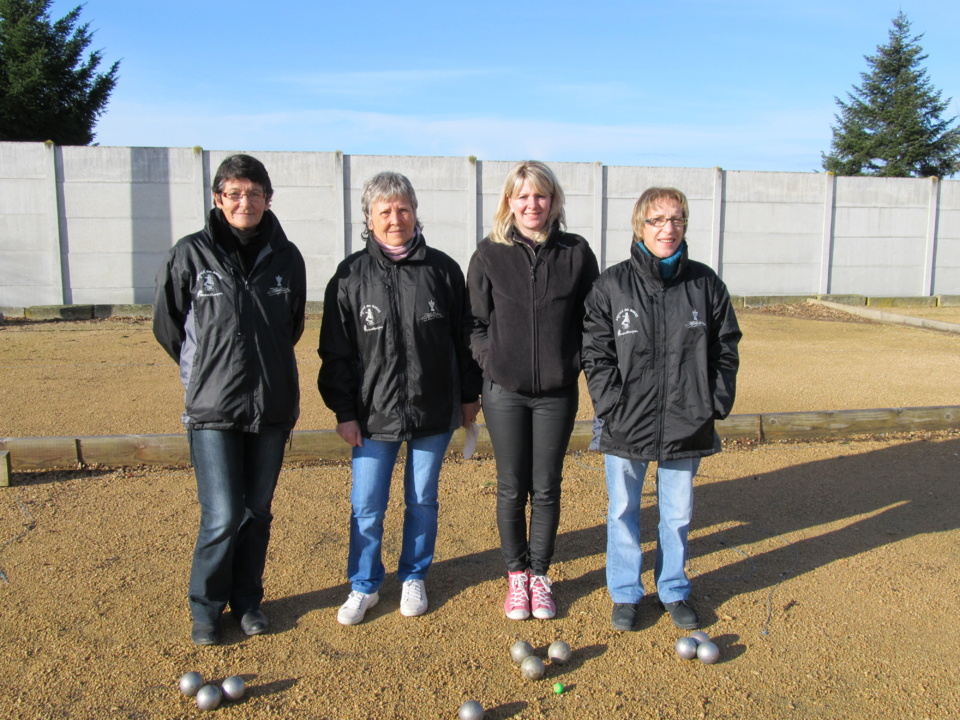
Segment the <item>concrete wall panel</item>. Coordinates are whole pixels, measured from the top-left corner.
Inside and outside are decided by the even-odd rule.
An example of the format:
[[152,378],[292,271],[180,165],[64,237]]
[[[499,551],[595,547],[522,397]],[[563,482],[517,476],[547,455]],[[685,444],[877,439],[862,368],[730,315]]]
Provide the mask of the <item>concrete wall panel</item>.
[[724,175],[726,197],[728,202],[792,204],[822,204],[825,191],[824,175],[815,174],[763,172],[727,171]]
[[775,265],[732,263],[724,262],[724,280],[731,294],[740,295],[811,295],[809,288],[815,284],[820,266],[808,265],[793,265],[785,264]]
[[838,267],[834,269],[832,293],[841,294],[857,294],[869,296],[919,296],[923,281],[922,268],[866,267]]
[[924,208],[928,205],[931,182],[926,179],[855,177],[836,177],[836,207],[869,207],[873,208],[886,207],[919,207]]

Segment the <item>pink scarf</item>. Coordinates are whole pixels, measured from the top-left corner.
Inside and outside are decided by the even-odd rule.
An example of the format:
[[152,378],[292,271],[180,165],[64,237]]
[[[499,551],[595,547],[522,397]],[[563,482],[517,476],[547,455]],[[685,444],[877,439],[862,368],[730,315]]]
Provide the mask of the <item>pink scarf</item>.
[[374,235],[373,237],[383,252],[385,256],[395,263],[406,258],[415,247],[420,237],[420,231],[418,227],[415,232],[414,236],[404,244],[400,246],[391,246],[384,243]]

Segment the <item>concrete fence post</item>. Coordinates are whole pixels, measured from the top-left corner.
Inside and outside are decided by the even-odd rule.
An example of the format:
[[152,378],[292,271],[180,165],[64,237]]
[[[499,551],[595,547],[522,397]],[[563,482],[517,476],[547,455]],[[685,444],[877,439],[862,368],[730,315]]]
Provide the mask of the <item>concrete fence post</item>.
[[57,257],[57,262],[51,262],[49,282],[51,295],[51,304],[62,304],[70,302],[72,294],[69,279],[69,249],[65,232],[65,220],[61,222],[60,213],[63,181],[62,172],[62,159],[60,149],[50,140],[44,143],[47,153],[47,174],[49,185],[45,213],[47,217],[48,243],[47,247],[53,256]]
[[936,269],[936,254],[940,193],[940,183],[938,177],[930,177],[930,183],[924,262],[924,271],[923,286],[921,292],[921,296],[932,296],[934,292]]
[[465,257],[471,258],[479,240],[480,229],[478,225],[478,206],[479,164],[476,156],[469,156],[467,160],[466,215],[466,250]]
[[594,163],[593,232],[593,237],[588,241],[594,244],[594,250],[597,255],[598,262],[601,269],[606,266],[606,242],[604,232],[603,204],[606,193],[604,166],[600,161]]
[[[206,169],[209,162],[209,153],[204,151],[201,146],[194,146],[192,169],[193,174],[192,181],[196,190],[194,195],[201,224],[205,224],[209,211],[213,206],[212,194],[206,181],[208,177],[213,177]],[[176,244],[177,238],[171,238],[171,243]]]
[[832,260],[836,187],[836,177],[833,172],[828,171],[824,174],[825,184],[823,221],[822,225],[818,290],[818,294],[829,294],[831,290]]
[[346,181],[344,165],[344,155],[342,151],[336,150],[334,160],[334,178],[333,185],[335,196],[335,205],[337,214],[334,220],[336,235],[340,240],[340,244],[346,258],[350,253],[350,239],[348,235],[348,224],[346,200],[347,190],[345,185]]
[[722,232],[724,193],[724,170],[720,167],[714,167],[712,218],[711,224],[709,265],[722,277],[721,258]]

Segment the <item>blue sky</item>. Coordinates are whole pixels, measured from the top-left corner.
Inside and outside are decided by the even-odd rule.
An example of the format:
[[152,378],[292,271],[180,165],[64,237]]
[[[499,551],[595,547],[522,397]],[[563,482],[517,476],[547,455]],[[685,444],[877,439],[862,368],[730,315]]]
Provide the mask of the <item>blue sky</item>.
[[[928,56],[924,65],[934,86],[951,98],[950,115],[960,115],[960,3],[955,0],[710,0],[517,3],[330,1],[169,0],[158,4],[129,0],[87,0],[81,17],[96,32],[92,47],[104,49],[104,67],[120,58],[120,79],[96,134],[100,145],[199,146],[213,150],[342,151],[346,154],[476,156],[482,160],[534,159],[628,165],[809,172],[820,169],[820,152],[829,149],[836,96],[844,97],[867,68],[865,56],[887,41],[892,19],[902,7]],[[59,18],[80,1],[54,1],[50,16]]]

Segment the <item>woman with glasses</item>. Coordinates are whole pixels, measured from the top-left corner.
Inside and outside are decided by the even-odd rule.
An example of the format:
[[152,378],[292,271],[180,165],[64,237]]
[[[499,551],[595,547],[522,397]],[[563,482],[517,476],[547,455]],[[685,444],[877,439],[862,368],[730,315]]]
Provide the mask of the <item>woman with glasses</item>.
[[[565,232],[564,194],[552,171],[541,162],[527,161],[517,164],[506,177],[490,235],[479,243],[468,267],[468,287],[473,317],[471,348],[484,373],[482,400],[485,421],[493,446],[497,470],[497,521],[508,578],[508,589],[503,611],[509,619],[551,619],[556,611],[548,571],[552,560],[559,523],[563,460],[578,410],[583,301],[599,271],[596,259],[585,238]],[[529,533],[525,512],[530,501]]]
[[179,365],[185,392],[184,422],[196,477],[201,514],[189,585],[189,603],[193,621],[192,640],[197,645],[213,645],[221,639],[221,616],[228,605],[247,636],[266,632],[270,623],[260,608],[264,593],[263,576],[272,519],[271,506],[287,439],[299,416],[299,383],[294,347],[303,332],[306,295],[305,264],[299,251],[286,237],[270,207],[273,191],[268,173],[261,162],[247,155],[233,155],[221,162],[212,184],[214,206],[204,229],[181,239],[171,250],[157,275],[153,326],[156,339]]
[[425,580],[433,558],[438,526],[438,484],[443,458],[455,428],[472,425],[479,411],[480,376],[466,343],[467,305],[463,274],[458,264],[446,254],[428,245],[417,217],[418,202],[411,181],[397,172],[380,172],[365,183],[361,199],[366,247],[344,259],[326,288],[319,346],[322,363],[317,383],[324,402],[336,414],[338,435],[352,448],[351,517],[347,573],[352,589],[336,616],[341,625],[357,625],[379,601],[385,570],[382,560],[382,535],[394,467],[401,445],[407,445],[403,477],[404,518],[397,577],[401,584],[400,613],[406,617],[421,616],[428,608]]
[[722,450],[713,423],[731,413],[735,396],[740,331],[726,286],[710,267],[689,259],[685,233],[689,212],[687,197],[678,189],[653,187],[641,194],[634,208],[632,223],[634,232],[630,258],[604,271],[586,300],[583,348],[584,369],[597,417],[603,422],[598,447],[605,455],[608,502],[606,578],[613,604],[612,625],[617,630],[635,630],[639,624],[639,605],[645,591],[641,581],[640,503],[646,468],[650,461],[657,461],[657,493],[660,519],[654,577],[659,601],[677,627],[686,630],[700,627],[700,616],[690,600],[691,584],[686,575],[687,536],[693,510],[693,480],[702,458]]

